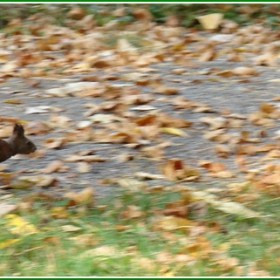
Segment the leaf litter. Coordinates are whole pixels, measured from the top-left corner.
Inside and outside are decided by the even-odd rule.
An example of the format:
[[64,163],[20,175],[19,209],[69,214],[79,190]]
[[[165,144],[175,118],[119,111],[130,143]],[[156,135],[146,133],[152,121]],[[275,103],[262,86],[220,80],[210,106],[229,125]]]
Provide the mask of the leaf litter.
[[[94,20],[86,16],[82,8],[74,5],[67,16],[73,19],[69,27],[54,26],[46,22],[40,27],[42,33],[39,37],[28,22],[23,26],[31,31],[30,36],[21,33],[1,38],[3,44],[0,74],[2,86],[0,90],[4,114],[1,118],[0,131],[1,137],[9,136],[11,123],[19,122],[26,126],[26,131],[40,147],[31,157],[17,156],[9,160],[0,172],[1,192],[5,196],[14,189],[32,194],[35,190],[39,191],[25,201],[12,204],[1,202],[0,218],[5,218],[4,226],[17,237],[0,243],[0,248],[6,248],[21,241],[24,236],[41,233],[36,226],[14,213],[21,207],[31,210],[38,199],[54,201],[61,197],[68,201],[64,206],[50,207],[47,212],[48,219],[70,219],[59,228],[64,232],[79,234],[74,241],[80,244],[91,244],[96,247],[80,254],[105,258],[111,256],[124,257],[119,247],[103,245],[91,235],[81,233],[85,225],[71,224],[71,207],[77,207],[79,213],[85,213],[91,208],[103,209],[106,217],[106,206],[99,206],[95,198],[114,194],[118,187],[133,195],[139,192],[147,195],[178,191],[182,198],[165,204],[163,209],[152,207],[147,221],[147,212],[137,205],[129,204],[118,207],[116,199],[115,211],[120,221],[115,227],[120,231],[131,230],[130,225],[124,223],[134,221],[145,233],[147,227],[151,233],[161,232],[163,240],[169,243],[180,237],[181,248],[176,254],[163,250],[156,253],[156,260],[139,256],[139,252],[131,248],[132,261],[149,270],[160,266],[160,275],[176,275],[177,265],[172,272],[173,259],[180,264],[195,263],[200,257],[213,263],[222,271],[230,271],[237,275],[242,275],[239,259],[229,256],[227,248],[214,247],[206,237],[208,232],[223,232],[219,221],[212,227],[193,217],[204,217],[210,207],[226,215],[232,215],[242,219],[265,219],[266,215],[250,208],[261,193],[279,197],[279,158],[277,138],[279,111],[276,67],[279,47],[275,40],[277,34],[272,31],[260,26],[239,27],[236,23],[224,20],[222,14],[212,14],[196,17],[204,31],[189,31],[179,26],[175,15],[167,20],[166,25],[154,25],[148,9],[136,8],[132,11],[136,21],[127,26],[127,31],[123,30],[113,21],[92,31],[90,26],[94,26]],[[114,45],[106,45],[106,39],[117,31],[119,38]],[[141,47],[137,47],[125,37],[131,33],[139,39]],[[80,23],[81,33],[71,26],[76,21]],[[55,238],[49,237],[44,241],[52,243],[60,242]],[[19,36],[13,42],[13,50],[8,47],[13,36]],[[252,264],[251,273],[260,273]],[[21,51],[31,46],[33,51]],[[20,26],[22,22],[15,22],[14,26]],[[11,58],[11,50],[17,54]],[[122,13],[120,8],[115,13]]]

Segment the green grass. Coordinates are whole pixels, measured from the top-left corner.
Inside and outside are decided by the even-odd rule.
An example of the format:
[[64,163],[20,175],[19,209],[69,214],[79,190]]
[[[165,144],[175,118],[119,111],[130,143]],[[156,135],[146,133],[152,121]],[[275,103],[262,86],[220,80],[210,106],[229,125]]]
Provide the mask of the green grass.
[[[280,275],[279,261],[280,257],[279,248],[280,233],[279,220],[280,211],[278,205],[278,201],[264,195],[246,206],[265,215],[271,215],[266,218],[242,219],[235,215],[229,215],[209,207],[206,215],[196,219],[190,215],[185,218],[192,219],[196,226],[203,225],[206,230],[197,237],[191,237],[187,231],[177,230],[154,230],[156,216],[155,211],[164,208],[168,202],[175,201],[182,196],[179,192],[163,192],[158,194],[140,193],[122,193],[116,197],[109,197],[99,201],[95,206],[88,207],[79,205],[63,209],[69,215],[63,218],[53,217],[52,210],[56,207],[63,207],[67,204],[67,200],[57,201],[35,201],[30,211],[20,211],[16,213],[37,228],[38,232],[27,236],[19,233],[10,234],[4,216],[0,220],[1,229],[0,238],[0,246],[7,240],[16,238],[20,240],[0,250],[0,276],[7,276],[111,276],[198,276],[245,276],[251,265],[256,264],[259,270],[263,270],[273,276]],[[221,251],[228,258],[236,258],[243,273],[236,274],[236,268],[226,268],[217,264],[212,253],[204,254],[209,249],[219,253],[223,244],[229,244],[227,250]],[[186,265],[172,262],[172,258],[182,253],[186,256],[193,253],[187,249],[188,239],[191,245],[196,238],[198,247],[195,258],[191,265]],[[128,205],[138,206],[142,213],[141,217],[133,219],[125,219],[120,215]],[[62,230],[65,225],[77,226],[78,230],[73,232]],[[147,269],[145,264],[139,265],[138,261],[142,258],[152,264]],[[169,256],[166,261],[158,261],[158,256],[165,253]],[[210,230],[214,223],[219,224],[221,230],[215,231]],[[100,255],[93,253],[100,247],[105,253]],[[106,205],[106,209],[101,209],[98,205]],[[86,241],[86,236],[91,236],[90,241]],[[75,238],[81,243],[75,243]]]
[[[222,13],[225,19],[233,20],[242,26],[250,24],[262,23],[273,28],[278,28],[280,23],[279,18],[280,10],[279,5],[263,4],[187,4],[111,4],[107,5],[97,4],[79,4],[80,7],[84,9],[87,15],[93,14],[97,25],[101,27],[112,20],[117,20],[120,24],[124,26],[128,23],[134,22],[133,10],[136,8],[145,8],[149,10],[153,17],[153,21],[159,23],[165,23],[169,15],[176,15],[180,21],[182,26],[189,27],[201,27],[195,17],[212,13]],[[40,18],[46,17],[52,24],[64,26],[69,24],[67,14],[74,5],[62,4],[57,5],[35,4],[10,4],[0,8],[0,28],[8,34],[16,32],[16,30],[9,28],[6,30],[7,25],[14,19],[28,20],[29,17],[36,14]],[[120,7],[124,8],[126,12],[123,16],[117,17],[111,13]],[[21,31],[28,34],[28,30],[23,24]],[[245,7],[249,7],[247,10],[241,9]]]

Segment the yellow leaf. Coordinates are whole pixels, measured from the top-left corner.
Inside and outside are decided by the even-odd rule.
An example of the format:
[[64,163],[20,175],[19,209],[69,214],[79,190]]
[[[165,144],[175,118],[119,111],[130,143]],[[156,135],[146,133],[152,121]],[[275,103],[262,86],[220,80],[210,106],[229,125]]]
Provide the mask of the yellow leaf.
[[36,233],[38,233],[38,231],[35,226],[29,223],[22,218],[15,214],[9,214],[5,216],[8,220],[6,224],[8,227],[12,227],[8,230],[14,234],[29,235]]
[[162,127],[161,129],[160,127],[160,131],[163,133],[174,135],[179,136],[187,136],[187,134],[182,130],[177,128],[169,127]]
[[192,225],[194,223],[191,221],[183,218],[172,216],[166,216],[159,219],[159,220],[155,222],[155,228],[165,230],[172,230],[183,229],[188,227]]
[[18,100],[14,99],[8,99],[4,101],[4,103],[13,104],[21,104],[22,102]]
[[50,212],[51,212],[52,216],[55,218],[61,219],[66,218],[70,215],[69,214],[66,210],[65,212],[65,208],[63,207],[56,207],[52,208]]
[[0,249],[6,248],[7,247],[13,244],[18,242],[19,241],[21,240],[19,239],[11,239],[7,240],[3,242],[0,243]]

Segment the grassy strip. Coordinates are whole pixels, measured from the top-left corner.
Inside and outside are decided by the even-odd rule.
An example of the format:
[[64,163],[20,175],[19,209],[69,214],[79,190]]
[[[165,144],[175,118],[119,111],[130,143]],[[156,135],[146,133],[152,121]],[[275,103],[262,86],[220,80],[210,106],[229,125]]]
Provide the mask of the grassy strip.
[[[176,15],[180,21],[180,25],[187,27],[200,27],[195,17],[212,13],[223,13],[225,19],[233,20],[242,26],[243,25],[260,23],[274,28],[278,28],[280,23],[279,17],[280,11],[279,5],[275,4],[163,4],[110,4],[106,5],[98,4],[80,4],[79,6],[84,10],[86,15],[94,15],[97,25],[101,26],[113,20],[116,20],[124,24],[134,22],[135,18],[133,12],[135,8],[144,8],[148,10],[153,17],[153,21],[160,23],[165,23],[167,19],[170,15]],[[59,4],[55,5],[39,4],[2,4],[0,7],[0,29],[5,28],[7,24],[16,19],[28,20],[30,17],[34,18],[44,18],[53,24],[66,26],[70,25],[68,13],[75,5],[69,4]],[[125,9],[123,15],[116,16],[113,12],[121,8]]]
[[[271,275],[275,276],[280,274],[279,262],[280,258],[279,241],[280,237],[280,221],[276,219],[280,214],[277,199],[272,199],[264,195],[246,206],[265,214],[266,218],[254,219],[242,219],[234,215],[225,214],[210,207],[206,207],[203,215],[198,215],[198,211],[195,207],[185,217],[163,216],[163,209],[167,209],[170,202],[175,203],[182,197],[182,193],[169,191],[155,194],[149,193],[137,193],[131,194],[123,193],[117,197],[109,197],[100,201],[94,205],[80,205],[70,206],[67,200],[55,201],[35,199],[28,210],[18,210],[15,214],[37,228],[37,232],[32,234],[25,234],[23,229],[18,232],[12,231],[5,217],[1,217],[0,249],[0,274],[7,276],[131,276],[209,276]],[[189,222],[189,226],[174,226],[174,221],[181,223],[181,219]],[[18,205],[26,205],[26,201]]]

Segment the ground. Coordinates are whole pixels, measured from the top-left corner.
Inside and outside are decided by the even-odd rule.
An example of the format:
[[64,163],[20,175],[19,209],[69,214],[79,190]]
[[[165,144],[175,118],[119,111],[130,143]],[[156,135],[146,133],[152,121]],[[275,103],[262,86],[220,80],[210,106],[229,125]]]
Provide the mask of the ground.
[[[179,16],[171,15],[161,25],[155,21],[146,6],[121,7],[92,12],[79,6],[73,6],[60,22],[65,26],[51,24],[50,18],[37,13],[24,21],[19,18],[9,20],[0,36],[0,138],[6,139],[11,134],[14,123],[23,124],[27,136],[37,145],[37,151],[29,155],[17,155],[0,163],[0,225],[2,229],[0,239],[0,266],[0,275],[25,276],[35,275],[72,276],[108,276],[114,272],[114,276],[211,276],[264,276],[279,275],[280,254],[279,249],[279,142],[279,54],[278,31],[259,25],[238,26],[234,21],[222,20],[223,14],[212,14],[197,18],[200,29],[182,27]],[[260,8],[256,5],[245,5],[240,13],[250,14]],[[228,11],[233,7],[226,5],[220,7]],[[128,22],[127,13],[134,19]]]
[[[277,143],[275,132],[278,128],[277,121],[275,126],[269,127],[256,126],[245,119],[249,114],[259,110],[260,103],[271,103],[277,107],[279,103],[275,99],[278,95],[279,90],[277,78],[278,67],[257,66],[258,76],[248,78],[223,78],[208,73],[210,69],[229,70],[244,64],[227,62],[224,55],[213,61],[204,62],[192,67],[180,67],[184,69],[184,73],[180,75],[173,74],[171,70],[179,67],[174,62],[165,62],[153,64],[148,67],[155,69],[155,75],[160,77],[169,86],[178,88],[178,94],[165,96],[161,94],[152,93],[154,99],[149,104],[157,111],[192,122],[192,126],[183,130],[188,134],[184,137],[178,136],[162,135],[161,141],[169,140],[174,144],[166,147],[164,157],[160,160],[152,160],[141,155],[139,149],[129,148],[126,144],[104,143],[97,143],[93,141],[83,141],[71,143],[67,143],[62,147],[47,150],[42,158],[29,158],[22,156],[12,158],[7,161],[6,171],[11,172],[23,171],[23,173],[42,174],[41,170],[54,160],[62,160],[77,151],[93,150],[96,155],[106,159],[104,162],[96,162],[90,163],[91,171],[83,173],[76,171],[77,163],[66,163],[70,170],[54,174],[60,183],[55,190],[59,192],[67,190],[80,190],[87,186],[93,186],[97,195],[103,196],[117,189],[109,184],[100,186],[100,180],[106,178],[135,178],[136,172],[146,172],[156,174],[162,174],[158,164],[172,158],[180,158],[188,165],[198,168],[201,173],[201,179],[183,183],[198,188],[208,186],[220,186],[245,179],[244,173],[239,170],[235,160],[234,149],[230,150],[230,156],[226,158],[219,158],[215,152],[217,142],[205,139],[203,136],[209,125],[201,123],[200,117],[218,117],[229,110],[233,114],[243,114],[244,122],[241,127],[228,129],[234,138],[242,131],[250,131],[253,136],[257,137],[261,130],[265,131],[265,136],[259,137],[260,141],[259,145],[266,143]],[[71,75],[61,78],[34,78],[41,83],[35,87],[30,87],[23,79],[11,78],[4,82],[1,87],[2,117],[14,117],[28,122],[41,121],[50,122],[50,116],[56,108],[60,109],[59,115],[68,117],[71,122],[69,126],[58,128],[45,135],[29,135],[39,149],[44,149],[44,139],[55,137],[63,137],[70,129],[76,129],[79,122],[87,120],[85,104],[101,104],[105,100],[101,98],[71,96],[55,97],[48,93],[48,89],[59,88],[69,83],[79,83],[83,77],[92,76],[93,74],[88,73],[81,75]],[[234,174],[232,178],[210,178],[203,168],[198,167],[199,160],[206,160],[222,162],[226,165],[227,169]],[[211,110],[204,112],[196,112],[186,109],[173,109],[172,100],[178,96],[182,96],[191,101],[198,101],[208,105]],[[26,108],[34,108],[38,106],[50,106],[42,113],[26,114]],[[135,157],[130,161],[120,163],[117,158],[123,153],[129,153]],[[170,185],[169,181],[165,179],[150,180],[149,185]],[[135,70],[127,66],[125,69],[114,75],[121,77]],[[248,163],[254,164],[263,154],[248,156]],[[132,82],[109,81],[110,84],[134,85]],[[148,95],[151,91],[149,87],[143,86],[140,91]],[[17,99],[21,104],[10,104],[4,102],[11,99]],[[93,71],[96,76],[102,77],[105,71]],[[149,111],[135,111],[138,116],[149,113]],[[92,127],[93,131],[100,125],[93,123]],[[273,78],[276,82],[270,82]],[[53,192],[54,188],[48,188]]]

